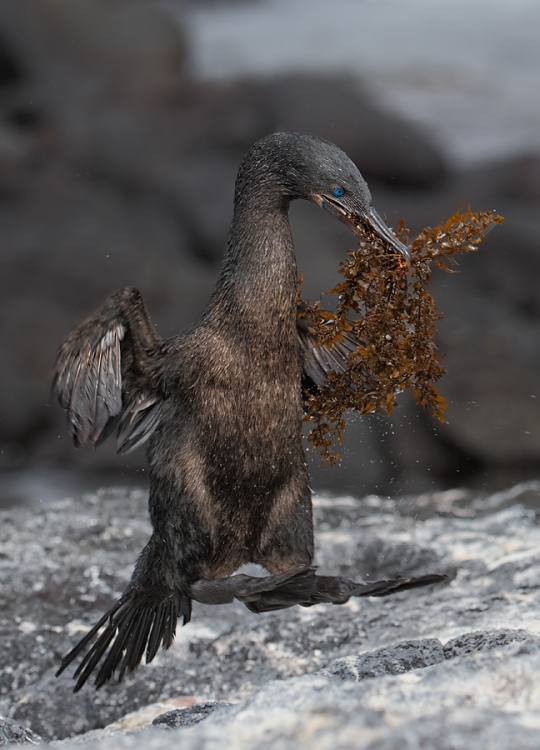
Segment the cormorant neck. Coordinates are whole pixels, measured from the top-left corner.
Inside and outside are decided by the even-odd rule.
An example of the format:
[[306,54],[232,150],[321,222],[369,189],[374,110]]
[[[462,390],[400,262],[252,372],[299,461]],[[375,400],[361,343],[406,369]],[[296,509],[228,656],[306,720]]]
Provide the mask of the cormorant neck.
[[227,314],[238,325],[241,319],[249,320],[249,324],[269,329],[269,321],[288,323],[288,328],[296,326],[296,298],[297,276],[296,261],[288,214],[290,200],[286,199],[275,190],[266,190],[261,186],[258,190],[251,188],[249,196],[240,195],[235,202],[235,212],[229,233],[226,252],[222,268],[211,302],[211,308],[227,308]]

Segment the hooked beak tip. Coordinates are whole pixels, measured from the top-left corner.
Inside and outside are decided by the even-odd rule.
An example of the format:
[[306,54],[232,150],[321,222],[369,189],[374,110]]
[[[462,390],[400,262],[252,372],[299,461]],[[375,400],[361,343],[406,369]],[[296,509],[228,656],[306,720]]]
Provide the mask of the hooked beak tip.
[[367,222],[372,230],[382,239],[388,243],[393,248],[403,257],[407,264],[408,268],[410,268],[412,264],[412,257],[409,248],[396,237],[392,231],[386,224],[375,210],[376,209],[371,208],[366,217]]
[[405,261],[409,269],[412,265],[412,257],[409,248],[397,238],[372,206],[366,211],[353,212],[348,207],[329,197],[321,194],[313,194],[310,199],[321,207],[331,211],[338,219],[346,224],[357,237],[365,238],[366,234],[365,230],[366,225],[379,237],[395,250]]

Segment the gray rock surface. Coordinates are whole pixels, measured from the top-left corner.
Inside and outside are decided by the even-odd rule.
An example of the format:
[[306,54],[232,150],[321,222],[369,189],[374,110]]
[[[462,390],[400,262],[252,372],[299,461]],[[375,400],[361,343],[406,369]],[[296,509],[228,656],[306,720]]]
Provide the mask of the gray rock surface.
[[4,719],[0,717],[0,747],[20,745],[35,745],[42,742],[42,738],[32,731],[21,726],[14,721],[9,719]]
[[356,682],[389,674],[399,674],[426,667],[443,661],[445,657],[445,652],[441,643],[438,639],[425,639],[421,641],[405,641],[391,647],[381,649],[359,656],[349,656],[336,660],[317,674],[328,676],[336,676],[343,680]]
[[216,711],[220,709],[226,708],[233,705],[225,701],[208,701],[201,703],[197,703],[188,708],[178,709],[158,715],[152,722],[152,725],[157,726],[163,725],[172,728],[192,726],[205,720]]
[[[317,561],[322,571],[367,579],[431,571],[448,573],[449,585],[416,590],[383,599],[353,600],[340,608],[327,605],[255,616],[239,604],[216,607],[196,605],[192,622],[178,631],[174,646],[126,678],[95,693],[91,685],[73,695],[70,674],[54,677],[60,658],[121,592],[131,574],[132,566],[149,533],[145,492],[113,488],[88,496],[78,505],[68,498],[43,508],[15,508],[0,513],[0,714],[45,737],[58,740],[77,733],[88,747],[162,747],[180,731],[186,747],[398,747],[457,747],[470,732],[478,748],[530,747],[540,708],[536,687],[540,665],[540,527],[540,483],[533,482],[490,495],[454,491],[397,499],[370,496],[363,499],[316,497]],[[139,728],[177,707],[194,702],[232,702],[196,726],[171,730]]]

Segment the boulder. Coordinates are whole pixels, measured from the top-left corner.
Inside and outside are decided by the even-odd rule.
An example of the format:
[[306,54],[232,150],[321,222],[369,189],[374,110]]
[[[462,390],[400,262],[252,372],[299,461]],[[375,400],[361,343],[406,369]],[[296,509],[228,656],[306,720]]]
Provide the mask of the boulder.
[[[410,732],[418,739],[446,711],[449,732],[463,732],[473,718],[481,749],[491,747],[474,715],[498,715],[500,730],[525,732],[538,708],[535,688],[540,646],[538,621],[540,558],[540,483],[533,482],[491,495],[455,491],[393,500],[378,496],[315,499],[317,563],[321,571],[367,580],[432,572],[447,573],[449,583],[378,599],[354,599],[344,606],[325,605],[254,615],[239,603],[214,607],[195,604],[192,622],[179,630],[173,647],[126,677],[122,683],[112,682],[96,693],[91,683],[74,695],[71,668],[58,679],[54,675],[61,658],[121,593],[150,531],[144,491],[114,488],[87,495],[80,502],[72,498],[0,511],[0,634],[4,651],[0,668],[0,714],[49,739],[89,733],[84,739],[104,748],[109,740],[129,744],[177,741],[162,726],[179,726],[208,715],[181,742],[210,741],[223,748],[237,734],[234,746],[251,748],[278,741],[283,732],[297,742],[348,730],[359,747],[371,747],[369,742]],[[363,736],[358,722],[375,722],[376,733]],[[152,729],[144,729],[160,714],[173,712]],[[235,704],[227,706],[206,707],[212,701]]]
[[23,727],[10,719],[4,719],[0,717],[0,747],[26,745],[30,744],[35,745],[41,742],[42,738],[38,735],[30,730]]
[[192,726],[203,721],[216,711],[227,707],[233,704],[223,701],[206,701],[208,702],[196,703],[189,708],[177,709],[161,714],[152,721],[152,725],[157,726],[164,725],[170,728],[174,728],[186,726]]

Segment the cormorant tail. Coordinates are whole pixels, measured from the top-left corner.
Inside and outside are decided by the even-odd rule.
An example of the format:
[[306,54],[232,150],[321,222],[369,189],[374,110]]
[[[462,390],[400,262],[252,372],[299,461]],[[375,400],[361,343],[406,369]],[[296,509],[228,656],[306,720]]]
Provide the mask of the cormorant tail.
[[146,664],[153,660],[160,646],[167,650],[172,644],[176,632],[177,618],[182,617],[184,626],[191,618],[191,599],[179,593],[173,593],[157,602],[142,601],[137,589],[129,589],[120,599],[64,658],[56,676],[60,675],[82,652],[87,651],[73,676],[77,681],[73,692],[78,692],[101,662],[101,665],[95,679],[95,687],[99,688],[111,679],[116,671],[120,682],[126,672],[132,671],[139,665],[146,652]]

